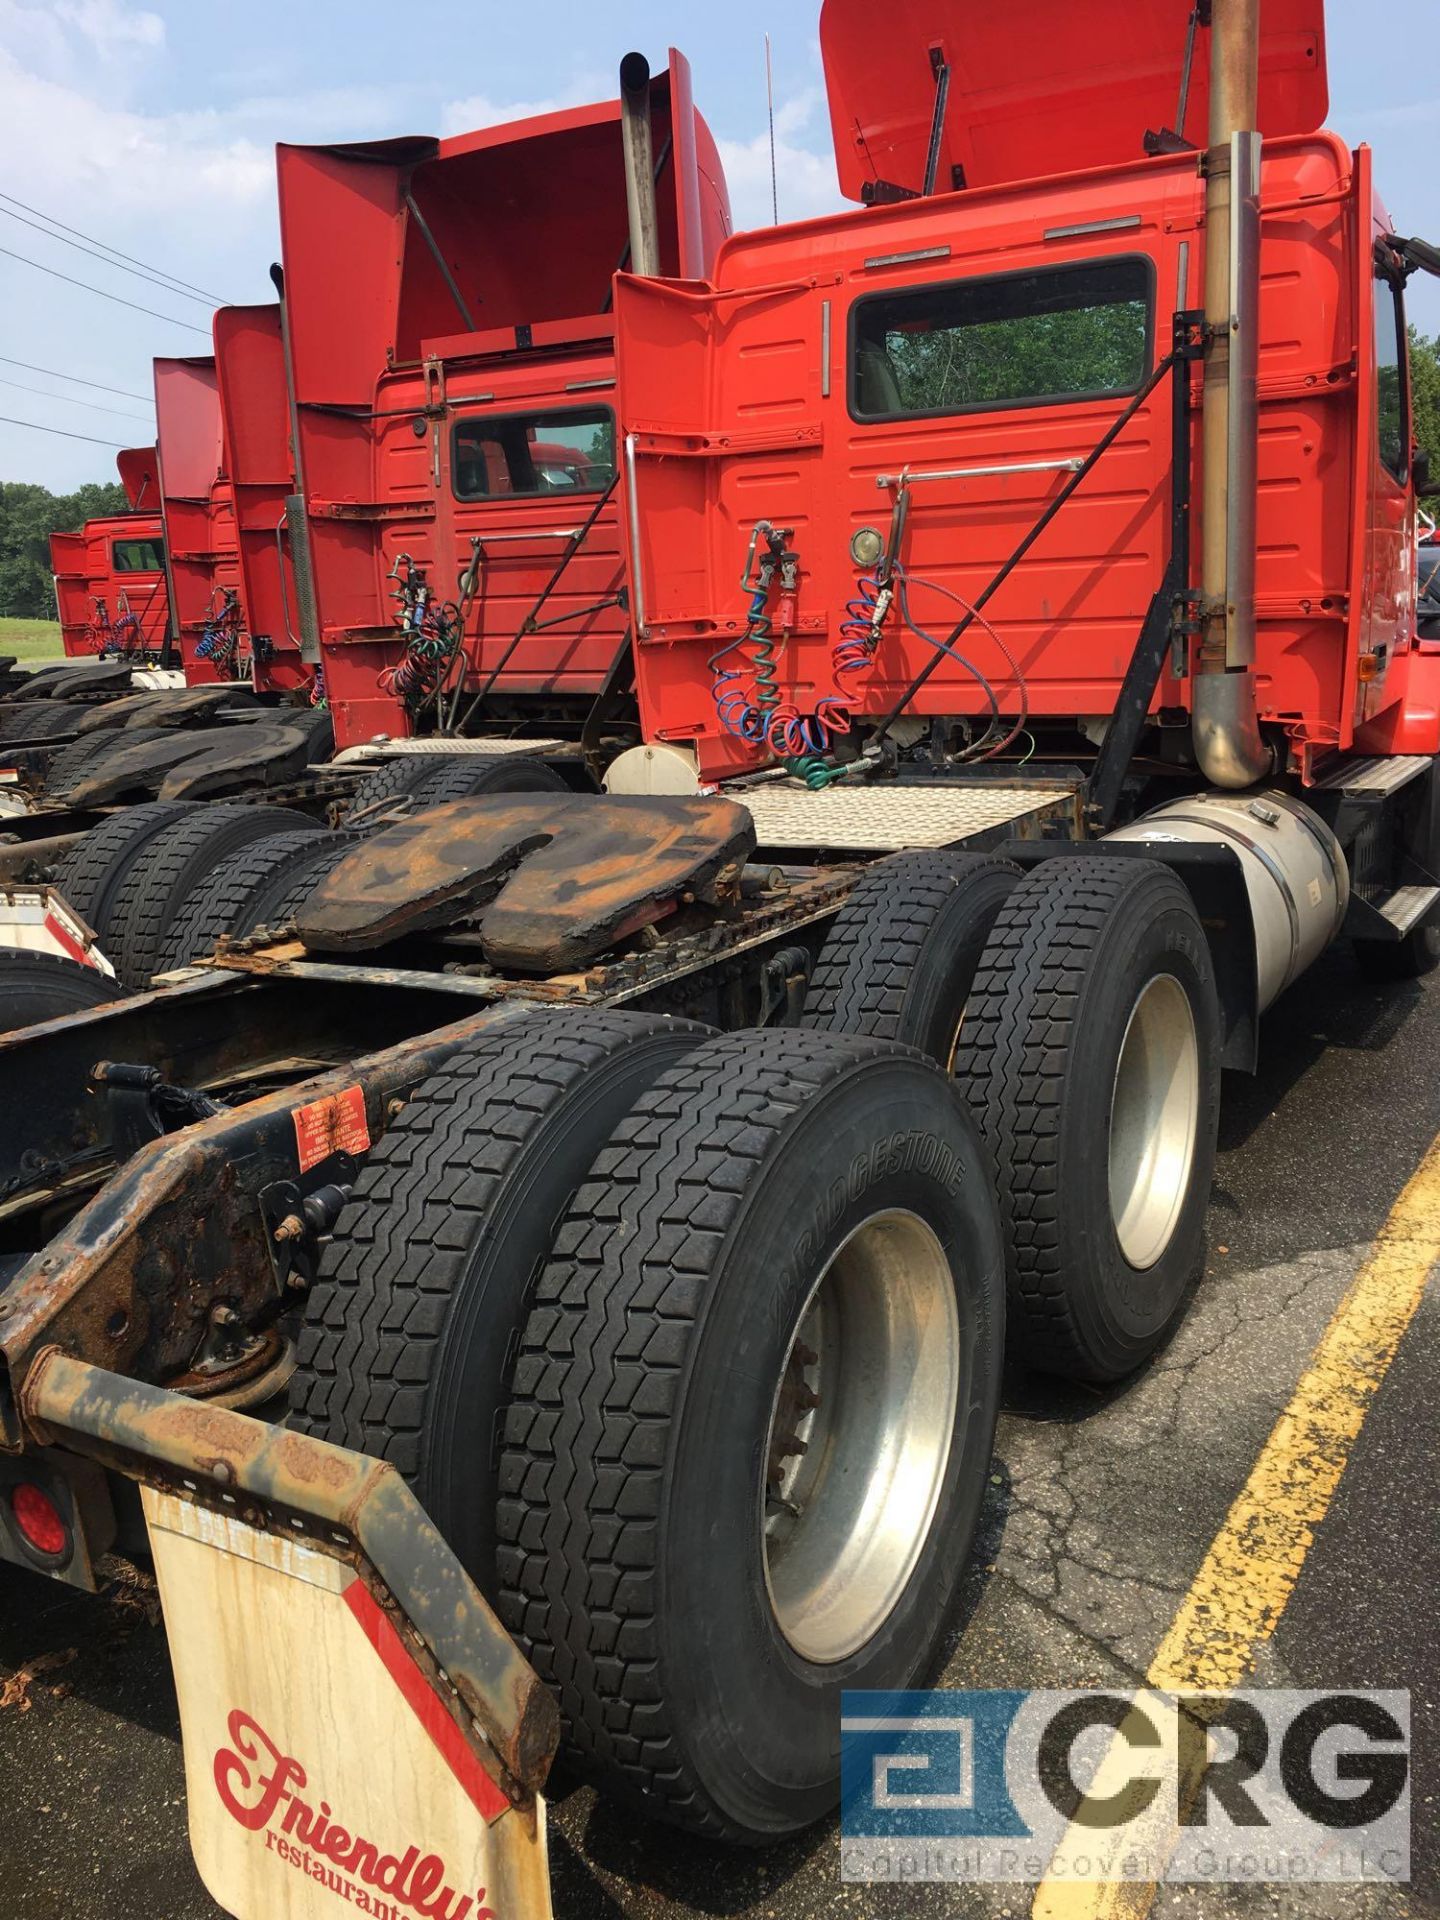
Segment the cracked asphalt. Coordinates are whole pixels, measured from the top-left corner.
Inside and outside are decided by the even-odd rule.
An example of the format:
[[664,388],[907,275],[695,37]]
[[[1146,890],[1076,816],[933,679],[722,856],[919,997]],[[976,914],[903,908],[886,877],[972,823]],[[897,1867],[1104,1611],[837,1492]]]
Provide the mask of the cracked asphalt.
[[[986,1510],[942,1679],[959,1686],[1136,1685],[1318,1340],[1402,1187],[1440,1129],[1440,982],[1371,988],[1339,949],[1266,1017],[1261,1074],[1227,1083],[1206,1272],[1171,1343],[1141,1376],[1103,1393],[1015,1373],[1008,1382]],[[7,1842],[0,1868],[0,1915],[10,1920],[205,1920],[218,1912],[193,1873],[185,1837],[183,1776],[164,1638],[133,1594],[95,1600],[0,1566],[0,1679],[37,1662],[27,1708],[0,1706]],[[1152,1911],[1167,1917],[1440,1916],[1434,1707],[1440,1699],[1440,1535],[1434,1520],[1440,1443],[1440,1298],[1434,1278],[1370,1411],[1276,1634],[1263,1648],[1255,1678],[1265,1685],[1410,1687],[1415,1731],[1412,1884],[1407,1888],[1162,1887]],[[876,1888],[841,1884],[833,1826],[766,1853],[737,1855],[633,1824],[580,1790],[552,1806],[552,1880],[560,1920],[820,1920],[821,1915],[1022,1916],[1030,1911],[1029,1887]]]

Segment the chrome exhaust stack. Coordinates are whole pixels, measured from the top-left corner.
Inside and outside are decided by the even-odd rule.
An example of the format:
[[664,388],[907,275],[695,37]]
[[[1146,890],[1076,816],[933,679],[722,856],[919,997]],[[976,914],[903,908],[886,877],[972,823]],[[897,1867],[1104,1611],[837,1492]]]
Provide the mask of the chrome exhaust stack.
[[650,101],[650,70],[646,58],[636,51],[623,57],[619,69],[622,131],[629,230],[629,272],[653,278],[660,273],[658,223]]
[[1201,771],[1218,786],[1233,789],[1251,786],[1271,773],[1273,756],[1260,735],[1255,670],[1255,610],[1258,323],[1261,135],[1251,129],[1258,115],[1259,0],[1213,0],[1210,145],[1206,157],[1206,337],[1202,423],[1202,635],[1193,687],[1193,745]]

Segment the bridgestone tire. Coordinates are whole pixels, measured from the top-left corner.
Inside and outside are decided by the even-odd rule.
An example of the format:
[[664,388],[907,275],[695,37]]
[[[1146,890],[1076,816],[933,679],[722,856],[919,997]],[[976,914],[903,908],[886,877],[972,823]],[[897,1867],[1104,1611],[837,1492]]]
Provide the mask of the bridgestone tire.
[[866,870],[832,924],[807,987],[801,1025],[871,1036],[911,1044],[949,1070],[973,979],[994,920],[1020,873],[1015,864],[982,853],[917,851],[899,854]]
[[17,707],[7,706],[0,710],[0,745],[36,743],[75,734],[80,720],[89,710],[87,706],[61,701],[34,700]]
[[0,949],[0,1028],[6,1032],[107,1003],[122,996],[122,990],[112,979],[95,969],[58,956]]
[[335,749],[333,718],[328,709],[314,708],[281,707],[266,711],[268,717],[305,735],[309,744],[307,764],[312,766],[328,762]]
[[179,802],[148,802],[114,813],[86,834],[57,867],[54,883],[65,899],[96,934],[108,958],[115,964],[107,946],[113,902],[130,868],[160,832],[194,811]]
[[[990,1173],[975,1127],[954,1084],[920,1055],[869,1039],[781,1030],[733,1033],[701,1046],[654,1082],[602,1151],[557,1236],[520,1343],[502,1463],[501,1615],[560,1700],[572,1765],[618,1801],[699,1834],[762,1843],[802,1829],[838,1800],[841,1689],[919,1685],[931,1673],[974,1535],[991,1453],[1003,1347],[1003,1257]],[[833,1518],[861,1486],[869,1513],[919,1512],[909,1549],[866,1567],[888,1583],[853,1649],[822,1660],[799,1651],[799,1632],[822,1634],[838,1617],[795,1600],[788,1628],[771,1593],[766,1486],[782,1385],[805,1356],[796,1337],[811,1293],[876,1235],[903,1230],[924,1240],[934,1313],[887,1394],[847,1393],[844,1359],[890,1348],[867,1339],[907,1295],[903,1260],[888,1285],[870,1268],[840,1318],[832,1418],[895,1437],[889,1452],[817,1444],[816,1512]],[[934,1404],[929,1504],[900,1437]],[[947,1391],[933,1401],[916,1386],[925,1354],[949,1370]],[[824,1583],[844,1622],[850,1586],[837,1568]]]
[[255,913],[253,927],[282,927],[292,922],[298,910],[319,883],[357,843],[357,835],[340,832],[327,834],[316,846],[313,860],[285,876],[283,884],[267,891],[254,902]]
[[63,800],[67,788],[71,786],[82,772],[88,772],[110,752],[122,745],[128,746],[142,740],[164,737],[168,730],[159,727],[85,734],[57,749],[51,756],[45,772],[43,791],[47,805]]
[[346,818],[363,825],[357,817],[386,801],[392,801],[409,794],[437,771],[437,766],[452,765],[453,756],[433,756],[415,754],[398,757],[363,776],[354,789],[348,802]]
[[130,868],[115,897],[110,914],[110,944],[105,950],[121,979],[129,986],[143,988],[159,967],[164,938],[191,894],[207,877],[254,842],[286,830],[321,832],[319,825],[293,810],[236,802],[186,807],[185,817],[163,829]]
[[264,923],[271,900],[282,897],[295,877],[311,872],[333,837],[308,826],[284,831],[259,839],[217,869],[193,890],[163,937],[156,973],[170,972],[212,952],[218,940],[225,935],[243,934]]
[[539,759],[522,755],[502,756],[459,756],[436,769],[413,790],[413,806],[419,808],[486,793],[571,791],[563,778]]
[[[1008,1323],[1014,1355],[1028,1366],[1094,1382],[1120,1379],[1156,1349],[1202,1265],[1219,1108],[1220,1022],[1209,948],[1189,895],[1174,874],[1159,862],[1097,855],[1047,861],[1017,884],[999,913],[976,976],[957,1054],[956,1071],[995,1161],[1007,1256]],[[1120,1129],[1118,1069],[1142,991],[1157,980],[1156,1003],[1171,1007],[1182,1026],[1181,998],[1193,1025],[1193,1101],[1177,1099],[1193,1127],[1189,1157],[1160,1158],[1154,1258],[1134,1265],[1122,1249],[1112,1195],[1112,1119]],[[1147,1151],[1160,1153],[1163,1137],[1156,1126]]]
[[533,1274],[549,1251],[551,1235],[612,1129],[659,1074],[708,1037],[709,1028],[647,1014],[559,1009],[510,1021],[468,1045],[415,1091],[367,1161],[339,1221],[308,1302],[292,1399],[297,1428],[389,1460],[400,1470],[483,1591],[493,1599],[499,1424]]

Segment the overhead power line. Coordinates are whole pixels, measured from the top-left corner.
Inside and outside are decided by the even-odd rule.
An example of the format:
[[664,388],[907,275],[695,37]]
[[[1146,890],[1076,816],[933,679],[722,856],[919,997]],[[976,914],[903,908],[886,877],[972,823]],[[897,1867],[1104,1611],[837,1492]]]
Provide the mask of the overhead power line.
[[64,274],[55,269],[45,266],[11,250],[0,247],[0,254],[19,261],[69,284],[98,295],[118,304],[210,338],[210,331],[177,318],[137,304]]
[[204,306],[212,307],[216,304],[210,296],[193,293],[153,273],[112,258],[95,247],[85,245],[4,206],[0,206],[0,213],[46,237],[96,259],[115,270],[123,271],[178,297],[188,298]]
[[153,406],[152,396],[135,394],[129,390],[117,389],[57,370],[19,361],[5,356],[0,356],[0,364],[6,364],[85,386],[121,397],[128,397]]
[[7,193],[0,192],[0,199],[18,207],[66,233],[99,247],[134,266],[141,267],[170,281],[176,289],[211,301],[216,305],[234,304],[224,299],[153,266],[110,246],[105,242],[70,226]]
[[66,396],[54,394],[6,379],[0,379],[0,385],[40,397],[97,411],[147,424],[146,417],[127,410],[112,409],[79,396]]
[[108,442],[93,436],[84,435],[6,416],[0,416],[0,424],[9,424],[47,433],[60,437],[70,438],[121,450],[125,450],[125,443]]

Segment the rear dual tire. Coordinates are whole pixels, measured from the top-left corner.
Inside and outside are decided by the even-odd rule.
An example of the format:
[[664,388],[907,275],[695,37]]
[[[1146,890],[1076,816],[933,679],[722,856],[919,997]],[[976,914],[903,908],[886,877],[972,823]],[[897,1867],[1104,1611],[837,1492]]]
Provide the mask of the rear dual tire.
[[1087,853],[1044,863],[1022,878],[1012,863],[972,853],[901,854],[864,874],[827,936],[806,997],[805,1024],[880,1034],[915,1045],[955,1072],[995,1160],[1005,1235],[1011,1350],[1023,1364],[1101,1383],[1131,1372],[1161,1343],[1203,1261],[1205,1221],[1218,1121],[1220,1022],[1208,945],[1187,891],[1160,862]]
[[1002,1254],[984,1153],[955,1089],[918,1055],[882,1043],[792,1032],[723,1036],[645,1015],[559,1010],[497,1027],[418,1089],[364,1168],[311,1294],[300,1352],[296,1421],[306,1431],[382,1454],[403,1472],[563,1704],[571,1761],[610,1793],[697,1833],[763,1842],[800,1829],[836,1803],[841,1687],[911,1685],[932,1667],[974,1532],[990,1456],[1003,1338]]
[[0,1031],[7,1032],[106,1004],[120,997],[122,990],[109,976],[94,968],[57,955],[0,948]]
[[500,1419],[534,1274],[549,1250],[551,1236],[613,1128],[652,1080],[709,1032],[697,1024],[644,1015],[559,1009],[504,1025],[472,1042],[417,1088],[367,1160],[325,1255],[308,1305],[293,1396],[299,1428],[388,1459],[402,1472],[483,1591],[494,1598]]
[[1096,1382],[1116,1380],[1138,1367],[1163,1341],[1202,1265],[1220,1097],[1220,1017],[1208,943],[1184,885],[1156,861],[1089,855],[1044,863],[1016,886],[998,915],[972,988],[954,1068],[993,1156],[1006,1243],[1009,1322],[1016,1357],[1038,1368]]
[[834,1806],[838,1790],[841,1689],[917,1685],[931,1672],[973,1539],[990,1459],[1003,1337],[1002,1254],[984,1153],[954,1088],[920,1057],[879,1042],[792,1032],[730,1034],[697,1048],[655,1082],[603,1150],[554,1241],[521,1342],[501,1464],[501,1614],[562,1703],[572,1764],[615,1799],[697,1833],[753,1844],[798,1831]]
[[993,923],[1020,874],[1015,863],[985,854],[940,850],[902,853],[872,866],[861,876],[831,927],[806,990],[802,1025],[887,1039],[914,1046],[948,1069],[952,1065],[971,985]]

